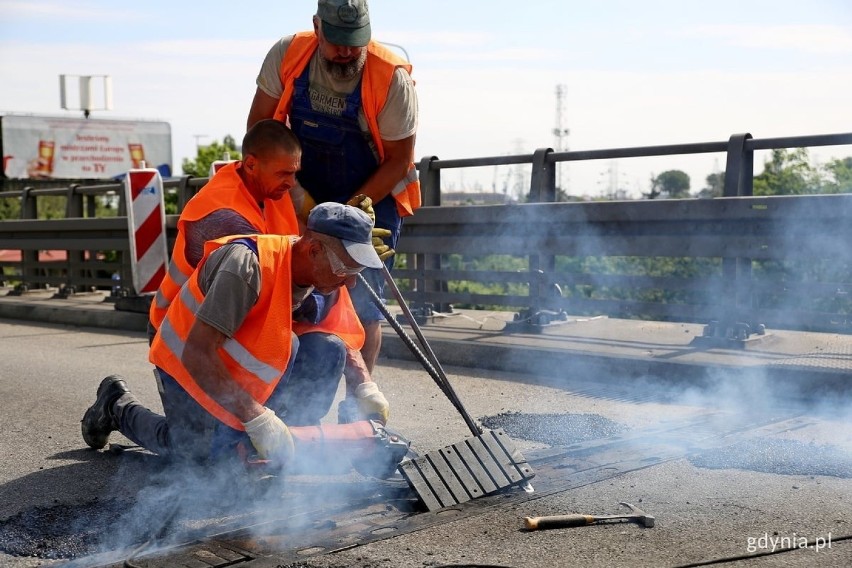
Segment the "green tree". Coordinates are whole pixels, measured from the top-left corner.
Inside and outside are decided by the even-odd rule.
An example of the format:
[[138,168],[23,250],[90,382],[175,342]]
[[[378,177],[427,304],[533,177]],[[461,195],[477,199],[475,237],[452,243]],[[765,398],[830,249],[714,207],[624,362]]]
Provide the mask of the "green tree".
[[695,197],[702,198],[720,197],[724,195],[724,186],[725,172],[715,173],[711,174],[706,177],[706,186],[697,193]]
[[237,148],[235,140],[232,136],[226,135],[221,143],[216,141],[208,145],[198,147],[196,159],[192,160],[184,158],[182,164],[182,169],[184,174],[198,177],[208,177],[211,165],[214,161],[223,159],[226,153],[229,155],[229,159],[241,159],[242,155]]
[[852,157],[847,157],[842,159],[836,159],[823,166],[823,171],[828,178],[823,185],[823,193],[852,193]]
[[0,198],[0,220],[5,219],[16,219],[20,218],[20,199]]
[[646,199],[655,199],[659,197],[668,198],[684,198],[689,196],[690,180],[689,175],[680,170],[668,170],[651,179],[651,189],[649,193],[643,194]]
[[758,196],[775,195],[798,195],[820,193],[822,184],[820,180],[819,170],[810,165],[808,151],[806,148],[788,149],[773,149],[770,158],[764,162],[764,172],[754,177],[753,185],[754,195]]

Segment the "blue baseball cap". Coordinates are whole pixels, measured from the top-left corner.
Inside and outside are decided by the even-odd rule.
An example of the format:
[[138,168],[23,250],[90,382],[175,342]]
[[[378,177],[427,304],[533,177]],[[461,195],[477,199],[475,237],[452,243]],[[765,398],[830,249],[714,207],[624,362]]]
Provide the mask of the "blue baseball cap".
[[377,269],[381,268],[383,264],[375,250],[372,243],[372,235],[373,223],[366,213],[355,207],[334,202],[326,202],[316,205],[310,212],[307,221],[307,228],[312,231],[337,238],[342,243],[350,257],[361,266]]

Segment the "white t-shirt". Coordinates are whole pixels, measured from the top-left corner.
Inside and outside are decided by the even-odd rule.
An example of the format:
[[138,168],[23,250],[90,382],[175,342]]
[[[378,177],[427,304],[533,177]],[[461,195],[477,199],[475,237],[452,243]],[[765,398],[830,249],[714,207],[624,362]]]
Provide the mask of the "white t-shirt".
[[[398,141],[416,134],[418,118],[418,103],[413,79],[405,69],[397,68],[393,76],[386,103],[377,117],[381,140]],[[313,55],[309,64],[309,86],[311,103],[313,110],[333,115],[339,115],[343,112],[346,96],[352,93],[359,81],[360,75],[348,80],[337,80],[328,73],[323,65],[318,50]],[[258,87],[266,94],[279,100],[284,92],[280,70],[284,55],[294,36],[290,35],[282,38],[272,46],[264,61],[256,82]],[[359,113],[359,121],[362,131],[369,135],[369,129],[362,109]]]

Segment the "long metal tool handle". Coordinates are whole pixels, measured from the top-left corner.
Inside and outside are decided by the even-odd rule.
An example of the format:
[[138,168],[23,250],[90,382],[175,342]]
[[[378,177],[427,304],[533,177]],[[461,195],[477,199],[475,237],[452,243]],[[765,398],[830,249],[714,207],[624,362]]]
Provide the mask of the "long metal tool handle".
[[438,373],[430,361],[413,340],[394,318],[387,308],[375,292],[363,278],[359,275],[361,285],[365,286],[373,301],[382,313],[390,325],[395,330],[402,340],[424,367],[442,391],[449,397],[449,395],[446,391],[445,385]]
[[395,319],[382,301],[363,276],[358,273],[359,284],[364,286],[370,295],[374,303],[394,330],[423,366],[460,414],[468,427],[475,436],[481,435],[482,431],[469,414],[447,380],[445,375],[440,374],[430,360],[423,353],[416,344]]
[[448,378],[435,354],[422,332],[413,315],[391,275],[386,265],[383,264],[382,271],[386,282],[407,319],[410,326],[415,333],[423,348],[432,363],[438,372],[445,387],[445,392],[453,404],[460,412],[466,423],[473,434],[477,436],[482,434],[482,430],[470,416],[450,383]]
[[442,381],[448,385],[448,380],[435,354],[426,340],[409,307],[405,301],[390,272],[386,265],[383,264],[382,270],[385,281],[390,288],[409,324],[429,358],[440,374]]

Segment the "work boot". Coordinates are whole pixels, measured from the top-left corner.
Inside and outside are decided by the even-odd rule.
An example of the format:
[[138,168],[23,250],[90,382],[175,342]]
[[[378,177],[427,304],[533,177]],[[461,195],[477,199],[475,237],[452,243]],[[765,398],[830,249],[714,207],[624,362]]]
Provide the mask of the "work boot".
[[91,448],[100,449],[106,445],[111,432],[117,430],[118,426],[112,411],[112,405],[124,394],[130,392],[125,382],[120,376],[110,375],[102,380],[97,390],[96,401],[85,413],[81,421],[82,438]]

